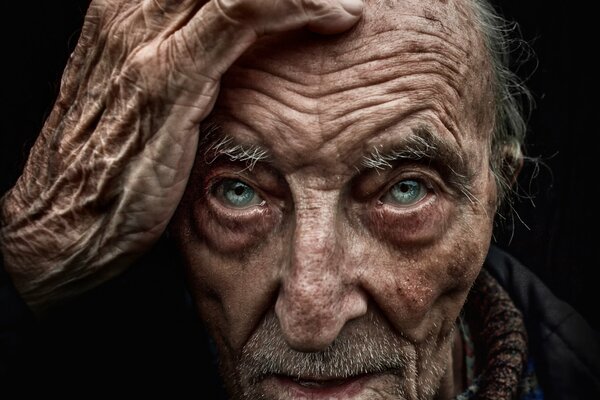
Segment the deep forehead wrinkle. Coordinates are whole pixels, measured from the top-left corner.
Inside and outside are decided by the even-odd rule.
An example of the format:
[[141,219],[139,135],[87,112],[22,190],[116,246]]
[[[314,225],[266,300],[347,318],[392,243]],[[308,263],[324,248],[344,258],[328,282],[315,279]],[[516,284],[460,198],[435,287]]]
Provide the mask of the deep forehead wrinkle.
[[[432,29],[425,29],[421,26],[413,26],[406,24],[380,32],[367,32],[353,40],[343,36],[335,40],[315,36],[305,32],[294,32],[284,35],[263,39],[238,60],[227,75],[225,86],[235,87],[239,85],[248,89],[261,89],[260,84],[265,77],[275,80],[286,89],[291,90],[307,98],[316,99],[376,83],[421,73],[434,71],[442,75],[457,93],[471,71],[468,61],[473,57],[471,43],[460,34],[441,34]],[[273,93],[277,100],[285,100],[285,92]],[[405,17],[410,20],[417,17]]]
[[[253,46],[246,55],[252,55],[250,63],[246,63],[244,55],[236,64],[255,67],[288,80],[303,83],[307,77],[317,80],[323,75],[336,74],[342,70],[358,64],[366,64],[370,61],[376,61],[403,53],[419,53],[443,50],[443,55],[449,64],[461,64],[476,51],[484,49],[477,30],[473,26],[473,17],[467,5],[468,1],[454,0],[445,3],[435,0],[408,1],[404,0],[367,0],[367,5],[361,19],[356,26],[340,35],[324,36],[300,30],[263,38]],[[299,72],[303,75],[304,80],[297,80]]]
[[296,149],[301,161],[306,159],[306,154],[315,154],[328,142],[339,140],[353,141],[364,128],[376,132],[416,111],[427,110],[461,143],[465,140],[465,132],[487,136],[493,115],[490,99],[489,76],[484,48],[464,1],[450,1],[443,4],[436,1],[394,1],[384,2],[372,1],[359,25],[353,31],[329,38],[301,31],[262,39],[229,69],[222,83],[221,97],[217,105],[237,120],[251,126],[252,130],[272,132],[276,139],[290,144],[292,150]]
[[[460,176],[469,176],[465,161],[473,171],[476,165],[484,165],[486,154],[476,146],[487,143],[493,116],[483,47],[465,0],[449,0],[444,4],[431,0],[370,1],[361,24],[355,30],[333,37],[311,34],[304,30],[263,38],[231,67],[223,79],[214,114],[223,118],[221,125],[225,134],[232,136],[232,143],[261,145],[271,151],[272,164],[285,174],[298,171],[313,176],[323,171],[342,176],[354,175],[356,167],[360,169],[363,156],[370,154],[374,144],[384,144],[401,138],[383,138],[385,131],[392,132],[394,136],[407,136],[418,124],[427,124],[435,134],[456,142],[454,154],[461,154],[465,162],[458,162],[440,145],[423,153],[420,163],[439,161]],[[396,148],[396,155],[403,154],[406,161],[408,154]]]

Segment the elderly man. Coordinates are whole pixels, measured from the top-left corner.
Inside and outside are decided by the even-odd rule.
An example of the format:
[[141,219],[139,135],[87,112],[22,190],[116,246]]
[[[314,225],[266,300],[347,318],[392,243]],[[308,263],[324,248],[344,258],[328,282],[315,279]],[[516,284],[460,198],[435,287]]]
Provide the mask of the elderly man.
[[166,232],[181,256],[194,305],[208,331],[223,383],[230,399],[502,399],[579,398],[598,389],[597,363],[592,346],[580,354],[570,327],[583,322],[508,256],[489,247],[494,217],[520,167],[523,125],[515,100],[507,90],[511,77],[503,62],[504,42],[493,11],[484,0],[416,1],[304,0],[214,0],[201,4],[195,0],[93,0],[78,43],[63,77],[60,95],[16,186],[3,198],[1,243],[5,269],[20,298],[42,319],[123,273]]

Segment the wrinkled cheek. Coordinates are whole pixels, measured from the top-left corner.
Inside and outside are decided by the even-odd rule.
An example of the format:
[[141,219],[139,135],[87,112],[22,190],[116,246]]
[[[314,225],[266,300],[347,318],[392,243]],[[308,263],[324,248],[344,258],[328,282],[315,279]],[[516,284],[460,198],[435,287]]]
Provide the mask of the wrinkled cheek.
[[397,331],[401,332],[414,342],[422,342],[432,335],[444,335],[451,330],[459,314],[471,286],[480,270],[487,247],[481,244],[457,244],[447,239],[444,244],[428,248],[415,254],[411,258],[398,256],[399,261],[385,271],[375,271],[371,277],[369,291],[374,294],[374,298],[378,305],[384,312]]
[[218,267],[219,262],[215,257],[211,257],[205,242],[198,236],[192,209],[186,203],[186,207],[180,207],[171,223],[170,231],[182,257],[187,286],[202,320],[206,323],[213,336],[222,336],[219,332],[224,331],[227,325],[224,309],[223,296],[228,289],[227,269]]
[[423,321],[429,320],[432,308],[440,293],[440,288],[423,273],[410,273],[395,277],[385,289],[383,292],[388,299],[395,299],[389,302],[391,306],[389,311],[394,313],[396,321],[402,325],[401,332],[413,332],[415,335],[414,340],[422,341],[426,332],[420,332],[419,329]]
[[201,194],[189,189],[173,219],[169,229],[183,258],[187,284],[202,320],[216,342],[223,361],[233,360],[272,297],[276,273],[277,257],[281,253],[279,241],[272,240],[273,234],[265,231],[266,224],[238,224],[214,214],[203,202]]
[[247,339],[259,323],[266,310],[273,306],[277,288],[278,261],[277,256],[281,252],[278,241],[268,241],[264,246],[244,254],[216,251],[205,241],[198,237],[186,246],[186,274],[189,287],[198,309],[200,316],[215,339],[221,352],[226,351],[228,357],[235,357]]
[[[228,299],[235,290],[232,286],[232,281],[226,268],[219,266],[218,258],[207,256],[208,251],[204,244],[195,242],[186,252],[185,272],[189,289],[201,318],[212,335],[218,342],[226,339],[226,334],[229,330],[232,323],[230,314],[226,303]],[[224,344],[230,349],[231,345],[226,340]]]

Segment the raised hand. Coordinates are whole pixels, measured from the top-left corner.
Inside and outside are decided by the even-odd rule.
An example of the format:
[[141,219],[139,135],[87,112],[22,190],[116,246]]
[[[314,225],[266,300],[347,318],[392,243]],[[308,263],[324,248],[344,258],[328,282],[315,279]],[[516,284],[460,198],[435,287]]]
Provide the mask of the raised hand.
[[31,152],[23,173],[14,188],[5,195],[1,204],[0,244],[6,268],[22,297],[37,312],[94,287],[123,271],[138,256],[150,248],[162,234],[183,194],[196,153],[199,123],[211,110],[217,96],[221,76],[242,53],[261,36],[304,27],[320,33],[339,33],[351,27],[361,16],[362,0],[214,0],[207,2],[192,0],[94,0],[89,7],[78,44],[65,70],[56,104]]

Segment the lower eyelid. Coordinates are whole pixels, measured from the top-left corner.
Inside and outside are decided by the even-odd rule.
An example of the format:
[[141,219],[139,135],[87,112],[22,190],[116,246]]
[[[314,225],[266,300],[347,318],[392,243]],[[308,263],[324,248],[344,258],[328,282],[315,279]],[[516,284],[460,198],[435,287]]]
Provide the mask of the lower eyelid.
[[194,216],[199,234],[211,248],[218,252],[228,255],[238,252],[247,251],[250,247],[260,245],[278,221],[277,214],[267,206],[263,207],[255,207],[245,210],[228,209],[222,205],[214,198],[205,198],[194,206]]
[[[384,202],[379,199],[377,200],[376,205],[378,207],[388,207],[397,212],[408,213],[418,212],[420,208],[427,206],[431,204],[437,200],[438,196],[434,191],[428,191],[423,197],[414,204],[404,205],[400,204],[396,205],[389,203]],[[400,209],[402,211],[396,211]]]
[[362,216],[372,234],[381,240],[397,245],[424,243],[440,236],[448,226],[447,222],[452,209],[443,199],[434,194],[430,194],[422,201],[415,205],[407,207],[396,207],[392,205],[379,202],[368,208],[367,212]]
[[213,211],[220,219],[222,218],[234,220],[242,218],[247,219],[262,218],[270,211],[266,201],[264,200],[259,204],[250,206],[245,208],[238,208],[228,207],[220,202],[216,197],[212,196],[208,198],[208,202]]

